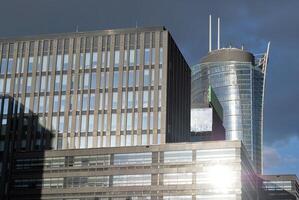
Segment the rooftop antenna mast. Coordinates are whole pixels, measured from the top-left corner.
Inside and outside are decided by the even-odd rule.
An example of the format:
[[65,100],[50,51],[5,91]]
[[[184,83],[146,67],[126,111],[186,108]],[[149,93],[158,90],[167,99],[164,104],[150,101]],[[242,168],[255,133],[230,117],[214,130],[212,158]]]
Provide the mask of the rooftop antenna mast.
[[209,52],[211,52],[212,48],[212,42],[211,38],[212,32],[211,34],[212,29],[211,24],[212,26],[211,22],[212,24],[212,17],[213,16],[209,15]]
[[217,47],[218,51],[220,48],[220,19],[218,16],[218,34]]

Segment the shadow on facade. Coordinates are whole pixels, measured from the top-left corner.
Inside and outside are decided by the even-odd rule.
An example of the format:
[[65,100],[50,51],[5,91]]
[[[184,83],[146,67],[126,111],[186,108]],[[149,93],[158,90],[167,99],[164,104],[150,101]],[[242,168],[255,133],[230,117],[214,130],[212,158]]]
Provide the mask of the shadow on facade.
[[[5,96],[0,96],[1,102],[1,130],[1,143],[3,151],[0,153],[0,157],[2,161],[2,169],[0,181],[0,199],[41,199],[41,191],[43,172],[44,167],[43,162],[36,163],[32,160],[24,159],[29,154],[33,152],[31,151],[37,152],[38,156],[35,160],[43,161],[44,159],[45,151],[51,149],[51,143],[53,135],[51,131],[45,128],[45,121],[42,121],[42,115],[47,115],[47,113],[39,115],[30,110],[26,110],[25,106],[14,98]],[[34,189],[35,196],[26,196],[26,191],[29,189]],[[38,182],[26,183],[21,181],[25,179],[29,180],[34,179],[39,180]],[[29,165],[34,166],[34,171],[25,168]]]

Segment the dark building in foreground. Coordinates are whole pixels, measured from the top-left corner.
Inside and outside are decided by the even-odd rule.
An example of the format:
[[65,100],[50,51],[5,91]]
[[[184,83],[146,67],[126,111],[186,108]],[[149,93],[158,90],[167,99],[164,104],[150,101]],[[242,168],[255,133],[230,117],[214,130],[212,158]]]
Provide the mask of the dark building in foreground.
[[296,175],[263,175],[261,176],[260,176],[262,184],[261,189],[261,198],[264,200],[299,200],[299,181]]
[[[44,153],[37,152],[16,153],[13,168],[11,189],[9,193],[11,199],[32,199],[97,200],[140,200],[144,199],[163,200],[252,200],[258,199],[257,178],[245,148],[240,141],[216,141],[214,142],[180,143],[130,147],[114,147],[72,150],[51,150]],[[38,175],[42,172],[43,178]]]
[[[0,39],[0,106],[1,131],[0,142],[0,199],[7,194],[12,194],[11,168],[19,162],[13,159],[17,156],[25,157],[31,153],[39,155],[41,160],[48,160],[46,150],[53,150],[49,159],[55,163],[60,161],[53,158],[61,154],[60,150],[69,149],[69,153],[75,155],[78,149],[109,147],[163,144],[170,142],[184,142],[190,140],[190,83],[191,73],[189,67],[168,31],[161,27],[122,29],[101,31],[68,33],[15,38]],[[51,188],[52,182],[56,184],[62,179],[48,179],[41,170],[40,179],[48,180]],[[70,179],[62,180],[76,183],[77,179]],[[24,174],[23,178],[27,179],[30,173]]]

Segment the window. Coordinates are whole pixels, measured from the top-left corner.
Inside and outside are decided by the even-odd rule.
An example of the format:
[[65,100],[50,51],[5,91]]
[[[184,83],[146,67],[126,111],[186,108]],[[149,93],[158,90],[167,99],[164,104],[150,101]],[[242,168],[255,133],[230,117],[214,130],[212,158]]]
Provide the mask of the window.
[[3,89],[4,87],[3,83],[3,79],[0,79],[0,93],[3,93]]
[[92,148],[93,146],[93,142],[92,144],[93,138],[92,136],[88,136],[87,139],[87,148]]
[[92,63],[92,68],[96,68],[97,67],[98,57],[98,53],[97,52],[93,52],[92,56],[93,54]]
[[59,132],[62,133],[63,133],[64,125],[64,116],[60,116],[59,121]]
[[81,149],[86,148],[86,137],[85,136],[81,136],[80,139],[80,144],[79,148]]
[[150,92],[146,91],[143,91],[143,108],[147,108],[148,106],[148,93]]
[[41,79],[41,86],[40,90],[41,92],[45,92],[46,90],[46,76],[42,76]]
[[119,67],[119,63],[120,53],[117,49],[117,51],[115,51],[114,56],[114,67],[117,67],[115,68]]
[[74,52],[73,57],[73,62],[72,60],[73,63],[72,68],[73,70],[76,69],[76,54]]
[[159,64],[162,65],[163,63],[163,48],[160,48],[159,51]]
[[140,64],[140,49],[137,49],[136,52],[136,66],[139,66]]
[[82,111],[87,111],[87,108],[88,104],[87,106],[88,102],[88,94],[83,94],[82,107]]
[[139,76],[140,70],[136,70],[135,77],[135,86],[138,87],[139,85]]
[[38,60],[36,70],[38,72],[40,72],[42,65],[42,57],[40,56],[38,56]]
[[114,165],[128,165],[145,164],[151,164],[152,162],[152,152],[148,152],[144,153],[134,153],[118,154],[114,154]]
[[109,72],[106,72],[105,77],[105,88],[108,88],[109,84]]
[[158,129],[162,128],[161,127],[161,112],[159,110],[158,115]]
[[139,99],[138,93],[140,92],[136,91],[135,92],[135,108],[138,108],[138,97]]
[[66,99],[66,95],[61,95],[61,103],[60,112],[64,112],[65,110]]
[[168,151],[164,152],[164,163],[188,163],[192,162],[192,151],[190,150],[186,151]]
[[89,73],[85,73],[84,76],[84,89],[88,89],[89,87]]
[[81,132],[86,132],[87,123],[86,118],[87,120],[86,115],[81,115],[81,121],[82,119],[81,124]]
[[64,55],[63,64],[63,70],[67,70],[68,68],[69,58],[68,54],[66,54]]
[[27,77],[27,84],[26,89],[26,93],[30,93],[31,91],[32,81],[32,77]]
[[91,77],[91,89],[96,89],[96,73],[94,72],[92,72]]
[[104,114],[103,118],[104,116],[103,121],[103,131],[106,131],[107,129],[107,114]]
[[135,50],[130,50],[129,53],[129,66],[134,66],[135,58]]
[[[7,94],[10,92],[11,78],[7,78],[6,81],[6,90],[5,90]],[[31,89],[31,85],[29,88]],[[22,85],[21,84],[21,86],[22,86]]]
[[163,79],[162,81],[163,76],[162,72],[162,68],[160,68],[159,71],[159,85],[162,85],[162,83]]
[[62,66],[62,55],[57,55],[57,62],[56,67],[56,71],[60,71]]
[[128,98],[127,107],[129,108],[133,108],[133,91],[129,91],[128,94]]
[[126,114],[125,113],[121,113],[121,131],[124,131],[126,126],[126,120],[125,122],[126,118],[125,120]]
[[151,185],[151,174],[142,174],[140,175],[114,175],[113,178],[113,186],[147,186]]
[[126,93],[124,90],[122,93],[122,109],[125,109],[126,107]]
[[149,86],[150,84],[150,78],[149,69],[145,69],[144,72],[144,86]]
[[235,149],[231,148],[226,148],[228,149],[213,149],[201,150],[197,150],[196,155],[196,159],[197,161],[214,160],[233,160],[236,158],[236,154]]
[[93,93],[91,94],[90,95],[90,103],[89,108],[90,110],[94,110],[95,106],[95,94]]
[[128,50],[125,50],[124,55],[124,67],[127,66],[128,62],[127,64],[128,60]]
[[86,53],[85,62],[85,64],[86,68],[90,68],[91,64],[91,54],[90,53]]
[[94,115],[92,114],[90,114],[88,120],[89,118],[89,121],[88,132],[93,132],[94,124]]
[[84,64],[85,66],[84,59],[84,53],[80,53],[80,69],[84,69]]
[[142,115],[142,130],[146,130],[147,128],[147,115],[148,113],[147,112],[143,112]]
[[132,70],[129,71],[128,83],[128,87],[133,87],[134,85],[134,71]]
[[155,82],[155,69],[152,69],[151,72],[151,86],[154,86]]
[[107,51],[107,58],[106,67],[109,68],[110,66],[110,51]]
[[11,74],[13,65],[13,58],[9,58],[8,63],[7,73],[10,74]]
[[138,112],[135,112],[134,115],[134,130],[137,130],[138,128]]
[[[29,57],[28,69],[28,73],[32,73],[33,63],[33,57]],[[11,70],[11,69],[10,68],[10,70]]]
[[144,54],[144,63],[145,65],[149,65],[150,63],[150,49],[146,48]]
[[54,97],[53,108],[53,112],[58,112],[59,104],[59,96],[55,95]]
[[[3,115],[7,115],[8,114],[9,100],[10,99],[6,98],[4,99],[3,114]],[[30,100],[29,102],[30,98],[28,97],[24,100],[26,100],[25,103],[25,112],[26,110],[28,114],[29,111],[29,106]],[[28,100],[28,104],[27,102]]]
[[118,71],[114,71],[113,75],[114,73],[113,78],[113,88],[118,88],[119,74],[119,72]]
[[59,89],[60,85],[60,75],[55,75],[55,89],[53,90],[58,91],[59,91],[60,87]]
[[155,48],[152,48],[151,57],[151,64],[154,65],[155,63]]
[[147,138],[147,134],[143,134],[141,135],[142,137],[142,145],[146,145],[148,143]]
[[132,130],[132,113],[127,113],[127,130]]
[[158,98],[158,106],[161,107],[162,99],[161,100],[162,96],[162,92],[160,89],[158,95],[159,95]]
[[105,72],[101,72],[100,88],[103,89],[104,89],[105,85]]
[[154,94],[154,90],[151,90],[150,94],[151,96],[150,97],[151,101],[150,99],[150,105],[152,109],[154,106],[154,96],[155,98]]
[[[40,76],[36,76],[35,88],[35,92],[38,92],[40,89],[40,79],[41,77]],[[17,88],[18,87],[15,87],[15,92]],[[15,82],[16,85],[17,81],[17,79]]]
[[101,68],[104,68],[105,66],[105,59],[106,61],[105,51],[103,51],[101,57],[102,63],[101,64]]
[[[52,118],[52,130],[57,130],[58,123],[57,118],[58,117],[54,116]],[[53,138],[54,140],[54,137]]]
[[48,63],[48,56],[43,56],[42,69],[43,72],[47,71]]
[[122,83],[122,87],[126,87],[127,83],[127,71],[123,71],[123,76]]
[[62,91],[66,91],[67,87],[67,75],[63,75],[62,78]]
[[112,109],[117,109],[118,99],[118,92],[113,92],[112,101]]
[[179,185],[192,184],[192,173],[166,173],[168,174],[163,174],[163,179],[164,185]]
[[6,58],[2,58],[1,65],[1,74],[4,74],[6,70],[7,64],[7,59]]
[[101,127],[102,123],[102,114],[98,114],[98,125],[97,130],[100,131],[102,130],[102,125]]
[[150,112],[150,129],[153,129],[154,121],[154,113],[152,112]]
[[116,131],[117,121],[117,114],[116,113],[112,113],[111,118],[111,131]]

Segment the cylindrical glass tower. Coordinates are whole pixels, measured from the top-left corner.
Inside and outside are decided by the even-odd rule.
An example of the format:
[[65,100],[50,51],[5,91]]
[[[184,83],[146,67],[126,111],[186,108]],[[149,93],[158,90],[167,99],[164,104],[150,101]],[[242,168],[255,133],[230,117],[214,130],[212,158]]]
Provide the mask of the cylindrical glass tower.
[[261,172],[262,160],[262,137],[263,133],[262,128],[263,118],[262,114],[263,106],[264,72],[262,65],[258,64],[255,64],[255,57],[250,53],[240,49],[232,48],[225,48],[210,52],[206,57],[202,58],[201,63],[192,67],[192,105],[200,105],[203,100],[204,94],[210,84],[215,92],[223,108],[223,121],[226,132],[226,140],[242,140],[251,158],[256,166],[258,172]]

